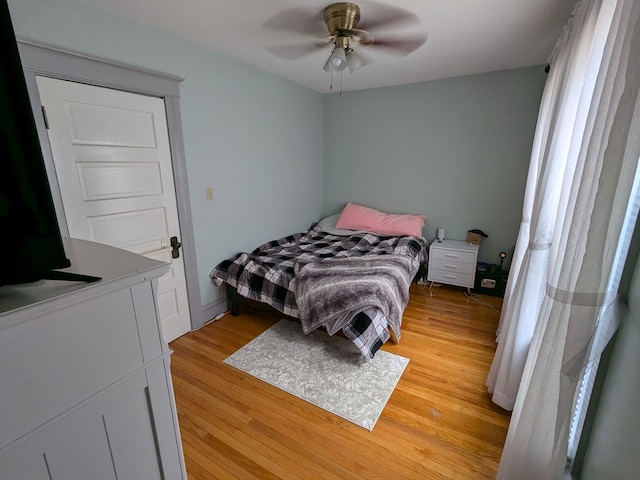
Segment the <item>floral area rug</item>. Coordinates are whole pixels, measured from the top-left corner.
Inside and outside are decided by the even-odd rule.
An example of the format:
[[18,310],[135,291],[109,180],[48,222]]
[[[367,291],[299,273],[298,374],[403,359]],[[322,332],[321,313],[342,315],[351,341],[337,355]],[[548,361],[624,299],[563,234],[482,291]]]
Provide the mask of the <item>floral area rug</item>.
[[359,350],[346,338],[328,335],[323,331],[314,331],[305,335],[299,323],[283,319],[224,360],[227,364],[369,430],[373,429],[380,415],[409,361],[407,358],[379,350],[373,359],[366,363],[362,361]]

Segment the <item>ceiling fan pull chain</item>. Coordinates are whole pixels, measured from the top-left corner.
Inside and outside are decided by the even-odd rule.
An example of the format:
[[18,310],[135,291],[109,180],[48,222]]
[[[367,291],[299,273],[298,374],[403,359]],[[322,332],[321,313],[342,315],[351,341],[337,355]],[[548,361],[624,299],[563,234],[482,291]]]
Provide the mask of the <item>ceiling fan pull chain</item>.
[[340,96],[343,96],[343,71],[340,71]]

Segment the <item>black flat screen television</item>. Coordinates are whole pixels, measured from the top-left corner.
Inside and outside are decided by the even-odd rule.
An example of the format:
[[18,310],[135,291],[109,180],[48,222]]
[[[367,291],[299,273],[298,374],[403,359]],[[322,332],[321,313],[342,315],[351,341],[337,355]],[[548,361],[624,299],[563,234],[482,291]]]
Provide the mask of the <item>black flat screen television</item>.
[[[0,263],[0,285],[27,283],[46,278],[59,279],[71,279],[66,272],[55,272],[71,265],[65,253],[32,110],[9,10],[6,0],[0,0],[0,44],[3,50],[0,59],[0,215],[2,259]],[[76,279],[90,282],[94,277]]]

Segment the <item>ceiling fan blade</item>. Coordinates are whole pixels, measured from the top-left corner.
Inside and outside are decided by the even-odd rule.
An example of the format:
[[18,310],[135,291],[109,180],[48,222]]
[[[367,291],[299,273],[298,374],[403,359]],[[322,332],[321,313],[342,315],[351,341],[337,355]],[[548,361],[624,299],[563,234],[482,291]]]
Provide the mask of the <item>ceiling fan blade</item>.
[[399,26],[404,26],[420,23],[420,18],[415,14],[407,10],[397,7],[375,3],[368,8],[363,7],[361,13],[362,19],[358,24],[358,28],[365,30],[373,31],[382,29]]
[[[295,60],[319,49],[327,48],[328,43],[318,42],[307,42],[302,44],[280,45],[266,46],[265,49],[274,55],[285,60]],[[327,49],[327,55],[331,52]]]
[[398,56],[404,56],[413,52],[422,46],[427,41],[427,34],[419,34],[409,37],[400,38],[388,37],[376,37],[375,42],[368,48],[385,49]]
[[285,32],[292,32],[314,36],[320,36],[328,34],[326,26],[323,20],[322,10],[317,10],[313,8],[293,7],[273,16],[262,25],[270,30]]

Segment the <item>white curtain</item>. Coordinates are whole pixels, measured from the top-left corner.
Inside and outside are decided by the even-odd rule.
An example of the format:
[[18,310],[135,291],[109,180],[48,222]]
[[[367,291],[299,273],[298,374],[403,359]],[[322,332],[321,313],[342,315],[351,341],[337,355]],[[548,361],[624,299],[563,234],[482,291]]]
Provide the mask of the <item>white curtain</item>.
[[638,97],[640,82],[640,3],[636,0],[582,0],[555,52],[540,111],[525,196],[522,221],[501,317],[497,350],[487,383],[496,403],[513,412],[498,475],[499,479],[561,479],[567,458],[567,440],[577,386],[589,361],[599,355],[593,338],[602,346],[616,326],[615,304],[622,266],[626,257],[631,231],[637,218],[638,168],[640,153],[640,109]]

